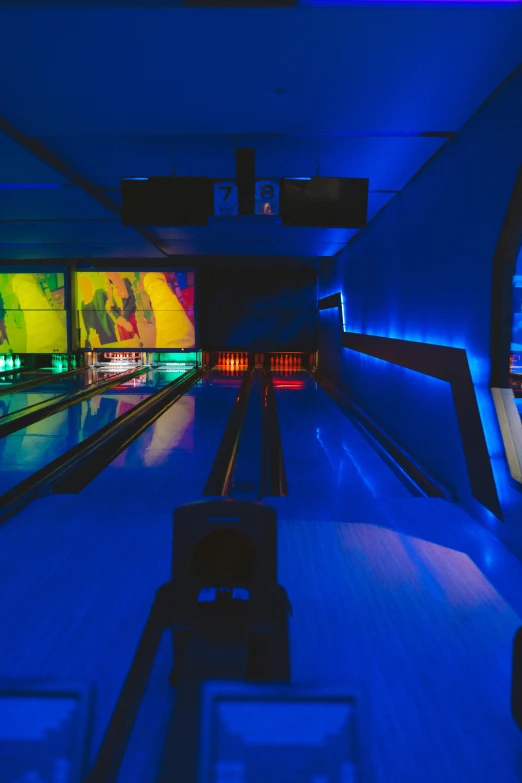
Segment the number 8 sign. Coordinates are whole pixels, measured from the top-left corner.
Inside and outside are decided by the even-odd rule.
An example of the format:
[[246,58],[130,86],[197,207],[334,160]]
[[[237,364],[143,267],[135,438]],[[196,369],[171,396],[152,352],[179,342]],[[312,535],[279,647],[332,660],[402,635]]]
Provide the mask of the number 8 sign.
[[274,216],[279,214],[279,182],[271,180],[257,180],[255,184],[255,215],[270,215]]

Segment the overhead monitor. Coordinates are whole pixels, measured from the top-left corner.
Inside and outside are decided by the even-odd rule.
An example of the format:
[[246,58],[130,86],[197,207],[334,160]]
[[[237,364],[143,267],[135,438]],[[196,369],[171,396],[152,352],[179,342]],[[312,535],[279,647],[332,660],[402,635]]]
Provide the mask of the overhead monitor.
[[80,347],[85,350],[108,349],[139,350],[174,350],[195,348],[194,293],[195,270],[172,270],[150,271],[105,271],[81,270],[77,272],[77,300]]
[[286,178],[281,181],[280,202],[280,213],[283,225],[292,226],[351,229],[364,227],[367,221],[368,179],[362,178],[311,177],[313,178]]
[[133,177],[121,179],[122,219],[123,225],[174,226],[187,226],[206,225],[208,217],[213,212],[211,181],[204,177]]

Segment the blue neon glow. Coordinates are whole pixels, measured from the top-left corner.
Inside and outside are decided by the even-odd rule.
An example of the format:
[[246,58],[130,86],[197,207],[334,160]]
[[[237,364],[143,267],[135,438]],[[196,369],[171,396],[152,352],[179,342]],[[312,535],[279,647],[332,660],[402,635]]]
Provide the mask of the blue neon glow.
[[[362,313],[353,308],[354,312],[350,312],[351,323],[347,323],[345,294],[337,287],[321,293],[321,298],[338,294],[341,300],[341,314],[344,331],[387,338],[462,349],[465,350],[474,387],[475,394],[499,499],[502,505],[509,501],[509,477],[506,470],[503,443],[489,383],[489,361],[486,357],[480,356],[469,349],[465,335],[441,335],[439,330],[425,324],[401,329],[397,324],[387,324],[385,328],[375,329],[366,324]],[[497,520],[492,513],[484,509],[485,521],[490,524],[496,524]],[[365,356],[365,361],[371,359],[370,364],[377,363],[391,364],[383,360]],[[320,312],[325,317],[329,310]],[[438,379],[430,379],[437,383]]]
[[287,180],[298,181],[311,181],[312,178],[310,177],[286,177],[283,179]]
[[203,588],[199,590],[198,598],[198,602],[214,602],[216,599],[216,592],[217,594],[216,588]]
[[131,181],[148,181],[149,178],[147,177],[122,177],[122,180]]
[[341,291],[341,313],[342,319],[343,329],[346,329],[346,323],[345,304],[344,295]]

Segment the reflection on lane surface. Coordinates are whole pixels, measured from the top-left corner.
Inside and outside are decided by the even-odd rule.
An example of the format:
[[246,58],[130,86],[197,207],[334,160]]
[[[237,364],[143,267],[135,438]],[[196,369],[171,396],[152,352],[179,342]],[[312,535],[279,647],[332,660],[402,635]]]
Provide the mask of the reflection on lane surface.
[[147,513],[156,519],[158,514],[170,513],[177,504],[200,499],[239,389],[220,384],[219,373],[210,373],[170,407],[104,470],[90,484],[90,490],[104,497],[115,498],[120,505],[123,497],[128,498],[131,506],[142,499],[147,501]]
[[90,369],[73,376],[62,378],[57,374],[56,379],[40,387],[35,387],[25,391],[13,392],[0,397],[0,417],[23,409],[62,394],[75,391],[105,378],[110,377],[110,373]]
[[319,519],[329,515],[336,503],[366,499],[369,503],[376,498],[400,497],[411,498],[410,492],[387,464],[383,460],[371,444],[314,380],[304,374],[294,379],[302,382],[302,389],[292,388],[287,378],[280,384],[281,376],[274,372],[274,382],[279,423],[290,494],[299,498],[307,512],[313,512]]
[[148,373],[144,377],[147,382],[140,387],[132,382],[84,401],[50,417],[0,439],[0,462],[2,466],[0,473],[0,494],[5,492],[16,484],[91,435],[110,422],[118,418],[155,391]]
[[[189,392],[182,397],[158,419],[127,449],[123,452],[113,461],[112,465],[118,468],[143,465],[147,467],[163,464],[168,458],[170,451],[177,448],[189,451],[193,451],[193,432],[195,403],[194,398]],[[183,371],[172,371],[154,371],[150,374],[156,387],[162,388],[183,375]]]
[[194,448],[194,439],[193,434],[195,410],[195,398],[188,393],[183,396],[158,419],[128,448],[113,461],[112,465],[117,468],[130,467],[153,467],[162,465],[168,460],[173,450],[180,449],[186,452],[192,452]]

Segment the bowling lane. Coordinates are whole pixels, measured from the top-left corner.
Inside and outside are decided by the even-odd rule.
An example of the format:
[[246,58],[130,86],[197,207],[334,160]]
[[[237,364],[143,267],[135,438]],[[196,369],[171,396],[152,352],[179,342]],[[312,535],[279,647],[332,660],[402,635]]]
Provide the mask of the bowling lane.
[[[55,380],[27,390],[17,391],[13,383],[13,391],[0,397],[0,417],[16,412],[25,408],[60,395],[80,389],[105,378],[111,374],[103,370],[96,370],[90,368],[72,376],[63,377],[61,373],[56,372]],[[42,377],[40,373],[26,373],[17,379],[17,384]]]
[[51,371],[35,370],[20,370],[14,373],[4,376],[0,375],[0,391],[5,392],[15,388],[17,384],[40,379],[44,380],[46,378],[51,374]]
[[152,370],[120,386],[72,406],[43,420],[0,439],[0,459],[2,466],[0,477],[0,495],[103,427],[123,414],[181,373],[160,373]]
[[284,457],[290,497],[300,497],[307,502],[311,517],[319,519],[329,517],[338,504],[353,500],[366,502],[371,505],[374,500],[391,497],[411,498],[411,493],[360,432],[310,376],[304,372],[282,373],[273,372],[273,376]]
[[[110,491],[119,493],[129,486],[142,488],[149,508],[170,513],[176,504],[200,499],[243,377],[239,372],[232,377],[215,369],[205,377],[158,419],[105,469],[90,485],[93,492],[105,495]],[[162,377],[170,374],[162,372]]]
[[[97,750],[117,698],[158,586],[170,577],[173,508],[182,503],[199,500],[240,387],[241,377],[232,378],[215,371],[176,403],[78,495],[53,495],[36,500],[0,527],[0,673],[10,677],[45,677],[92,683],[97,691],[92,754]],[[163,676],[158,690],[157,715],[164,715],[172,692]],[[156,382],[161,386],[170,379],[165,373],[157,373]],[[160,672],[169,671],[169,646]],[[148,756],[134,756],[134,762],[147,765]],[[162,736],[154,736],[153,748],[155,753]],[[132,771],[125,780],[139,780]],[[29,619],[20,623],[20,615]]]

